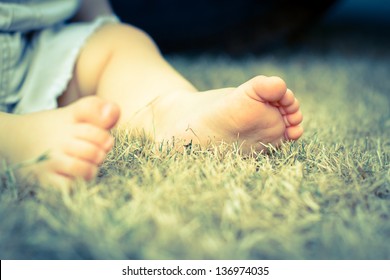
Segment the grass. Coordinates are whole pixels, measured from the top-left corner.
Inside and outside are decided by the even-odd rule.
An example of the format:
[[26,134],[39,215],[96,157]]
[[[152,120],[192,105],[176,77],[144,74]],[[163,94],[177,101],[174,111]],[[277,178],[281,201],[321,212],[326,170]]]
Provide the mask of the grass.
[[190,56],[177,54],[168,59],[200,89],[205,89],[236,85],[258,74],[281,76],[300,99],[304,116],[305,136],[295,143],[287,143],[268,155],[258,154],[243,156],[237,147],[225,145],[212,146],[207,149],[190,147],[182,154],[169,149],[156,154],[150,141],[141,138],[133,138],[123,133],[116,133],[117,143],[102,167],[98,180],[90,185],[80,181],[72,194],[40,188],[14,177],[12,167],[4,167],[0,175],[0,259],[306,259],[390,259],[390,79],[388,44],[375,46],[373,41],[365,44],[360,41],[335,38],[331,41],[317,38],[298,48],[277,50],[273,53],[236,58],[215,54]]

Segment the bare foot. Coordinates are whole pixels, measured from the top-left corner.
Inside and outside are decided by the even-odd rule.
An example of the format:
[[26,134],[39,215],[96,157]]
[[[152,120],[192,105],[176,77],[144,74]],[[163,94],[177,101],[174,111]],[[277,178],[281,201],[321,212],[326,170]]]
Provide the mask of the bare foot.
[[253,148],[258,151],[265,150],[264,144],[280,145],[283,140],[297,140],[304,133],[300,124],[303,119],[299,103],[291,90],[287,89],[284,81],[277,77],[258,76],[235,88],[228,88],[198,93],[179,93],[157,98],[146,108],[134,118],[135,123],[139,124],[138,128],[145,128],[158,142],[175,138],[203,145],[216,142],[237,143],[242,147],[243,151],[248,152]]
[[116,124],[119,117],[119,111],[118,107],[97,97],[86,97],[66,107],[54,110],[25,115],[0,115],[6,121],[7,127],[1,125],[1,134],[7,132],[7,138],[0,138],[0,153],[11,161],[12,165],[37,158],[47,152],[48,159],[22,169],[21,173],[32,172],[36,175],[41,183],[58,186],[66,186],[76,178],[89,180],[95,177],[99,165],[104,159],[107,153],[112,148],[113,140],[108,131]]

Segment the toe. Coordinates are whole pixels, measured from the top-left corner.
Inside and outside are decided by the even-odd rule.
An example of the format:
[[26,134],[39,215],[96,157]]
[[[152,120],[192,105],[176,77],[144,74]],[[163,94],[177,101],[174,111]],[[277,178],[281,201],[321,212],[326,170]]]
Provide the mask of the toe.
[[98,170],[97,165],[81,159],[65,155],[61,159],[61,161],[56,166],[55,170],[57,174],[70,178],[74,179],[79,178],[87,180],[90,180],[96,177]]
[[68,155],[72,157],[78,158],[82,160],[87,161],[93,164],[98,165],[102,163],[105,158],[106,154],[106,152],[102,149],[97,146],[96,145],[86,141],[76,139],[72,141],[69,141],[64,149],[64,152]]
[[82,140],[87,141],[96,145],[102,149],[107,152],[112,148],[114,141],[113,137],[112,137],[108,131],[90,124],[89,124],[82,123],[77,125],[74,129],[73,136],[78,139]]
[[116,104],[106,101],[101,98],[94,96],[90,96],[81,99],[69,107],[73,113],[74,119],[78,122],[89,123],[105,129],[111,129],[117,122],[119,118],[120,112],[119,108]]
[[285,94],[287,89],[285,82],[281,78],[277,77],[258,76],[241,85],[250,89],[247,91],[251,97],[259,101],[264,102],[276,102],[280,100]]
[[300,106],[299,102],[295,97],[294,100],[292,104],[288,106],[284,106],[280,107],[280,112],[281,110],[282,114],[291,114],[295,113],[299,110]]
[[291,140],[296,140],[300,138],[302,136],[303,132],[303,128],[300,126],[291,126],[286,129],[286,131],[285,135],[286,139]]
[[288,124],[288,126],[294,126],[298,125],[302,122],[303,118],[301,111],[299,111],[292,114],[289,114],[285,115],[285,119],[287,120]]
[[286,93],[285,93],[279,101],[279,104],[282,106],[287,107],[293,104],[295,100],[295,96],[294,95],[290,89],[287,89]]

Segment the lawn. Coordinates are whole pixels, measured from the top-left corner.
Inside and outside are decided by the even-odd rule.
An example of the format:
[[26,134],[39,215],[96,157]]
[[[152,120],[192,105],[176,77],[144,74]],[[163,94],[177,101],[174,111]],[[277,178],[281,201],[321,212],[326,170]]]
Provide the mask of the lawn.
[[65,193],[28,184],[19,178],[14,178],[9,165],[0,174],[0,259],[343,259],[390,259],[390,42],[383,37],[373,35],[364,39],[358,34],[321,30],[321,34],[312,34],[296,47],[287,47],[270,52],[233,57],[220,53],[175,54],[168,56],[169,61],[201,90],[237,85],[257,74],[281,76],[301,101],[305,132],[304,137],[297,142],[284,144],[279,150],[271,149],[269,154],[259,153],[244,156],[236,146],[214,145],[206,149],[193,146],[182,152],[167,149],[158,153],[147,139],[132,137],[123,132],[115,131],[116,145],[101,169],[99,178],[91,184],[78,182],[72,193]]

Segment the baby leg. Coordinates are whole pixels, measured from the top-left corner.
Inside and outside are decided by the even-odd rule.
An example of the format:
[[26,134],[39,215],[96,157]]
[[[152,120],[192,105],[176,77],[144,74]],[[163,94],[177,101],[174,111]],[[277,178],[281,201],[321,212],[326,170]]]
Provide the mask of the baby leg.
[[264,149],[264,143],[277,145],[284,140],[296,140],[304,133],[300,125],[302,119],[299,104],[294,95],[280,78],[259,76],[250,80],[236,88],[227,88],[200,93],[184,78],[166,62],[151,39],[143,32],[131,26],[115,24],[104,27],[92,36],[81,53],[75,68],[75,73],[71,88],[60,100],[65,105],[83,96],[96,95],[117,103],[121,109],[120,124],[133,131],[142,131],[159,141],[177,138],[205,145],[210,142],[240,142],[245,150],[253,148],[260,150]]

